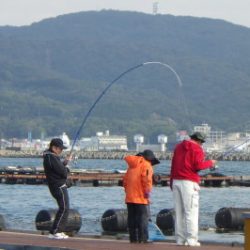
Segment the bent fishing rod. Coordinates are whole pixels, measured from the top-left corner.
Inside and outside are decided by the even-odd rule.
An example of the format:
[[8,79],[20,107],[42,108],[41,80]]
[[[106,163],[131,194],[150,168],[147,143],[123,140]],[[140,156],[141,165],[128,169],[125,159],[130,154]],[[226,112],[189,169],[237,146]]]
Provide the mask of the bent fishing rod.
[[151,62],[145,62],[134,66],[128,69],[122,73],[108,84],[106,88],[105,88],[94,102],[84,117],[84,118],[79,128],[76,133],[71,147],[70,154],[72,154],[73,150],[77,140],[78,139],[83,128],[87,120],[91,114],[93,110],[97,104],[105,94],[111,87],[112,85],[124,76],[129,73],[141,67],[148,65],[156,64],[157,65],[161,65],[169,69],[175,76],[177,80],[178,84],[181,89],[182,85],[182,82],[179,76],[175,70],[169,65],[165,63],[159,62],[149,61]]

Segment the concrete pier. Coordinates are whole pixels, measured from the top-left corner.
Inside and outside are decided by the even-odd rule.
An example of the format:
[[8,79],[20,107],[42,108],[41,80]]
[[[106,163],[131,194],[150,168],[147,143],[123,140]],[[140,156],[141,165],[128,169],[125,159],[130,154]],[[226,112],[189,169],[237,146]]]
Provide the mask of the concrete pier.
[[[81,236],[67,238],[69,239],[59,240],[49,239],[46,235],[42,235],[31,233],[14,232],[10,232],[2,231],[0,234],[0,249],[17,250],[21,249],[34,250],[44,250],[42,249],[50,250],[61,249],[68,250],[66,249],[87,250],[150,250],[172,250],[185,249],[185,246],[178,246],[174,243],[170,242],[158,242],[143,244],[133,244],[129,243],[127,239],[117,239],[113,238],[93,237],[79,237]],[[201,250],[242,250],[245,248],[242,246],[222,245],[214,244],[210,244],[202,243],[201,247],[198,248]],[[197,249],[197,247],[186,247],[188,250]]]

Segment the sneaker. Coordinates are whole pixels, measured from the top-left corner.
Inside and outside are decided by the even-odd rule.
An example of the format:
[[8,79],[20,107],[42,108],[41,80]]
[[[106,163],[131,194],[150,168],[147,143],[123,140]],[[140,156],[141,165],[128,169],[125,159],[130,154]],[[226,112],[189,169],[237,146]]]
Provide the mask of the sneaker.
[[184,246],[185,245],[185,241],[178,241],[175,243],[179,246]]
[[153,243],[153,241],[151,240],[144,240],[142,241],[137,242],[139,243],[146,244]]
[[200,242],[196,241],[191,241],[193,242],[185,242],[185,246],[199,247],[201,246]]
[[48,238],[49,237],[51,239],[64,239],[68,238],[68,236],[64,234],[60,233],[57,233],[53,234],[49,234]]
[[69,236],[63,232],[61,232],[61,235],[65,238],[69,238]]

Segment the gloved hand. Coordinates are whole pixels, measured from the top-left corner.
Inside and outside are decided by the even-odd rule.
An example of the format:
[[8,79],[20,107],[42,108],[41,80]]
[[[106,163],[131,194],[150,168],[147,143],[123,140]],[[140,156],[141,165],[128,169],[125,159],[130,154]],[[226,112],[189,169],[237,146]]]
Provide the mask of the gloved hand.
[[73,183],[72,180],[68,179],[67,178],[66,183],[67,188],[68,188],[72,187]]

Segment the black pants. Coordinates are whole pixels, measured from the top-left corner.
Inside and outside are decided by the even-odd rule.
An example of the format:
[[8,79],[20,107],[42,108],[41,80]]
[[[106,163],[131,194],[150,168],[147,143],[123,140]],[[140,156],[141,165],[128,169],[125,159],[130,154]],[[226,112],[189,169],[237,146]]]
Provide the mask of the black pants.
[[62,187],[49,187],[50,191],[52,195],[56,200],[58,204],[59,208],[56,214],[54,222],[52,227],[50,231],[50,233],[54,234],[58,232],[63,232],[65,228],[67,221],[67,220],[69,213],[69,198],[67,188],[66,186]]
[[128,217],[128,226],[130,242],[133,243],[139,242],[139,243],[148,241],[148,210],[147,205],[143,204],[127,203]]

